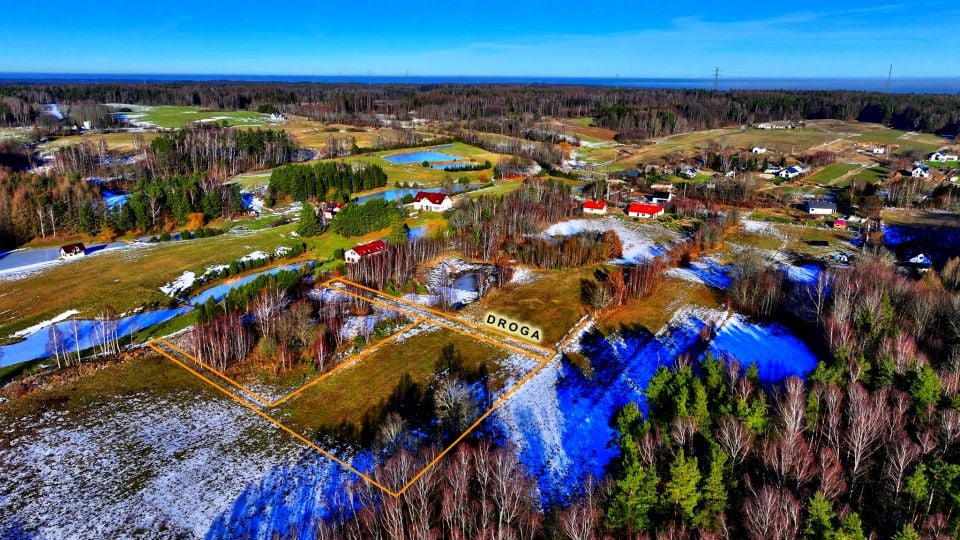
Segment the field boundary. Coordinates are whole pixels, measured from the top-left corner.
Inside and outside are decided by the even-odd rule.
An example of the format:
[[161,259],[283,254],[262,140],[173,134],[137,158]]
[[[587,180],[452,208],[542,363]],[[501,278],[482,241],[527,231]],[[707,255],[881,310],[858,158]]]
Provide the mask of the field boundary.
[[[332,369],[275,401],[270,401],[242,386],[163,338],[149,340],[146,345],[161,355],[231,398],[254,413],[359,477],[391,497],[398,498],[440,461],[523,386],[558,355],[556,351],[435,310],[403,299],[388,297],[399,302],[413,305],[416,309],[436,314],[442,319],[455,321],[475,329],[502,335],[513,341],[527,345],[546,354],[541,356],[490,338],[467,331],[453,324],[425,318],[416,312],[403,310],[385,303],[350,292],[338,287],[329,287],[333,283],[339,283],[349,286],[355,286],[383,297],[384,293],[344,279],[334,278],[318,285],[318,288],[329,288],[333,291],[350,295],[401,312],[413,318],[413,322],[368,348],[354,355]],[[182,355],[250,395],[268,409],[283,403],[334,374],[344,367],[353,365],[385,344],[419,324],[438,326],[487,343],[501,349],[509,350],[534,360],[537,364],[503,394],[467,428],[400,488],[394,491],[375,479],[274,418],[246,399],[174,356]],[[170,353],[157,345],[169,347]]]

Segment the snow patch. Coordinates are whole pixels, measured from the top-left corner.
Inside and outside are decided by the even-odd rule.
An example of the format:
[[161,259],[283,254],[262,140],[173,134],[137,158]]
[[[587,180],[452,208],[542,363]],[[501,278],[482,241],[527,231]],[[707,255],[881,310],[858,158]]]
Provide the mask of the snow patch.
[[193,286],[196,281],[196,276],[195,272],[190,271],[186,271],[173,281],[159,288],[166,295],[174,298],[187,291]]
[[71,309],[60,314],[54,317],[13,333],[10,336],[11,339],[15,339],[27,336],[50,326],[54,324],[65,320],[79,313],[79,310]]

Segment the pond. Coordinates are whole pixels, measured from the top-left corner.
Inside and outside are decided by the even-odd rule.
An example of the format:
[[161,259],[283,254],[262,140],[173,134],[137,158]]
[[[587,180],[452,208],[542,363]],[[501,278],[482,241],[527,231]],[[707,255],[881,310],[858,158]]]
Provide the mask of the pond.
[[102,195],[108,208],[113,209],[118,206],[125,204],[129,198],[129,194],[121,190],[103,190]]
[[482,272],[467,272],[455,278],[452,284],[452,288],[475,293],[479,293],[482,280],[486,279],[486,275]]
[[384,159],[395,164],[420,164],[424,162],[434,162],[457,161],[463,159],[462,156],[440,152],[433,150],[419,151],[395,154],[384,156]]

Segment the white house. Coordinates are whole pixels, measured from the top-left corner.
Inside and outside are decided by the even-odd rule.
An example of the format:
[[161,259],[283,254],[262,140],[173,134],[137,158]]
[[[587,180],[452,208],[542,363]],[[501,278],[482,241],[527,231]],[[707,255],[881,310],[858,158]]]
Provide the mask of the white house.
[[884,147],[872,147],[870,150],[871,153],[881,155],[886,153],[886,148]]
[[603,201],[588,200],[583,203],[583,214],[605,215],[607,212],[607,203]]
[[364,244],[358,245],[344,253],[344,258],[347,263],[358,263],[361,259],[381,253],[386,249],[385,241],[378,240]]
[[665,210],[663,206],[657,205],[637,203],[631,203],[627,210],[627,216],[634,218],[654,218],[663,215]]
[[956,155],[958,154],[949,153],[945,150],[940,150],[933,153],[928,156],[928,161],[939,162],[947,162],[960,161],[960,156]]
[[453,198],[444,193],[439,193],[420,191],[414,198],[413,205],[415,209],[425,211],[442,212],[451,209],[453,205]]
[[836,206],[833,202],[817,201],[810,201],[806,203],[808,215],[831,215],[836,212]]
[[85,246],[81,243],[75,243],[66,245],[60,247],[59,256],[60,259],[68,259],[77,258],[85,256]]
[[931,174],[929,168],[925,164],[915,163],[913,168],[911,172],[911,176],[915,178],[929,178]]
[[809,167],[802,165],[796,165],[780,171],[777,174],[780,178],[793,179],[798,177],[810,171]]
[[672,192],[673,186],[672,184],[655,184],[650,186],[650,189],[653,190],[653,194],[648,197],[649,201],[655,204],[659,204],[668,203],[672,201],[673,196]]
[[764,154],[767,152],[767,148],[764,146],[756,146],[751,149],[751,153],[756,154]]

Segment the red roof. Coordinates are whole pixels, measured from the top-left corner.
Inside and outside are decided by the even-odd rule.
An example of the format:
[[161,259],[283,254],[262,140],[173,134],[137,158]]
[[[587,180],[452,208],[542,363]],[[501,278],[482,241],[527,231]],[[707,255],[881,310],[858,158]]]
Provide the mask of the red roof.
[[414,198],[414,202],[419,202],[426,198],[430,203],[434,205],[440,205],[446,200],[448,196],[444,193],[440,193],[419,191]]
[[659,205],[636,203],[632,203],[627,210],[628,214],[635,213],[651,215],[654,215],[664,210],[664,207]]
[[358,245],[351,249],[362,257],[379,253],[386,248],[385,242],[381,240],[377,240],[369,243]]
[[598,210],[602,210],[606,209],[607,203],[604,201],[600,201],[588,200],[583,203],[583,208],[586,209]]

